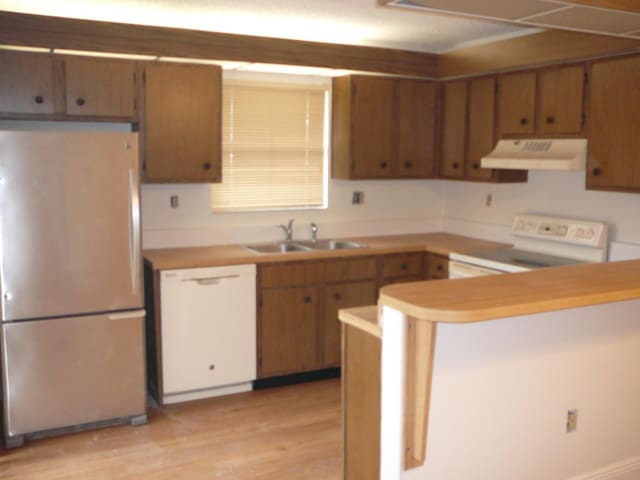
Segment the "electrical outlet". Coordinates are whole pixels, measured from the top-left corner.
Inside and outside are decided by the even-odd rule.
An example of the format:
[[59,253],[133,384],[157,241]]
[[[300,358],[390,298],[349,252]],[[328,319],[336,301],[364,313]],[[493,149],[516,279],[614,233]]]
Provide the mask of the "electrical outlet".
[[170,207],[173,209],[175,209],[179,207],[179,199],[178,195],[171,195],[170,200]]
[[567,433],[571,433],[576,431],[577,427],[577,417],[578,413],[577,409],[572,409],[567,412],[567,416],[566,429]]
[[486,207],[490,207],[492,205],[493,199],[492,194],[487,194],[485,201],[485,203]]
[[352,197],[352,204],[357,205],[364,203],[364,192],[358,191],[354,191]]

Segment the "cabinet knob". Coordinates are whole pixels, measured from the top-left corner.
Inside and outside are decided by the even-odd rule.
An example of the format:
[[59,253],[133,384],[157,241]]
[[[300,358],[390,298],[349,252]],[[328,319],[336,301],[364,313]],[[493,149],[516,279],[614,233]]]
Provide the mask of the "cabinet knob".
[[444,268],[445,267],[441,264],[439,264],[436,266],[436,270],[440,272],[442,272]]
[[312,299],[311,296],[305,296],[303,299],[304,303],[306,304],[311,303]]
[[596,167],[597,168],[593,168],[592,172],[593,176],[600,176],[602,172],[602,170],[600,168]]
[[334,300],[338,301],[342,299],[342,297],[340,293],[336,292],[333,295]]
[[408,265],[407,263],[403,263],[400,265],[400,269],[403,271],[406,271],[408,269]]
[[211,364],[210,366],[209,364],[209,370],[213,371],[214,369],[215,371],[215,364]]
[[85,103],[85,99],[81,97],[78,97],[76,100],[76,104],[79,106],[83,106]]
[[458,169],[459,168],[459,164],[456,162],[455,161],[452,165],[453,170],[454,169]]
[[34,100],[36,104],[42,104],[44,101],[44,97],[39,95],[35,97]]
[[380,163],[380,167],[383,169],[387,168],[387,164],[388,166],[387,162],[384,161]]
[[523,116],[520,120],[520,125],[524,126],[528,124],[528,118],[524,117]]
[[555,123],[555,117],[553,116],[547,116],[545,120],[547,124],[551,124],[550,125]]
[[211,163],[207,162],[206,161],[203,165],[203,169],[206,171],[209,171],[211,168]]
[[474,170],[478,170],[480,168],[480,164],[478,163],[474,163],[473,162],[472,167]]
[[404,162],[404,167],[407,168],[411,168],[413,167],[413,163],[411,161],[408,161]]

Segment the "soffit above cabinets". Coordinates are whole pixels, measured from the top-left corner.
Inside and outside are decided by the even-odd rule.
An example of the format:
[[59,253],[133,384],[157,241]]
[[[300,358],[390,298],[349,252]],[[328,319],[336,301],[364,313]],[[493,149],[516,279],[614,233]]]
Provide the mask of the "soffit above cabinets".
[[392,7],[411,9],[418,11],[455,15],[495,21],[501,21],[524,26],[559,29],[640,39],[640,3],[629,0],[577,0],[573,1],[553,0],[485,0],[481,1],[473,0],[379,0],[379,3]]

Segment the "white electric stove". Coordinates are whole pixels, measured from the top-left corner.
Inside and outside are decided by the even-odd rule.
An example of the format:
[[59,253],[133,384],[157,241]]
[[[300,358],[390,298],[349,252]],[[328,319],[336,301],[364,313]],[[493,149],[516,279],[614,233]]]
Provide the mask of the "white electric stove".
[[495,274],[527,271],[539,268],[559,266],[581,263],[602,262],[607,260],[607,246],[608,228],[606,223],[535,215],[517,215],[514,220],[511,229],[514,236],[514,247],[466,254],[451,253],[449,264],[449,278],[461,278]]

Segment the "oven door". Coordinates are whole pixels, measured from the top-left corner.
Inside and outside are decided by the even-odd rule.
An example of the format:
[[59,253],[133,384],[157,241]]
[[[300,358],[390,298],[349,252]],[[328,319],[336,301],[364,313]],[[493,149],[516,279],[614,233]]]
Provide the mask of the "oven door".
[[501,274],[506,272],[498,270],[456,261],[449,260],[449,279],[462,278],[468,278],[488,275]]

